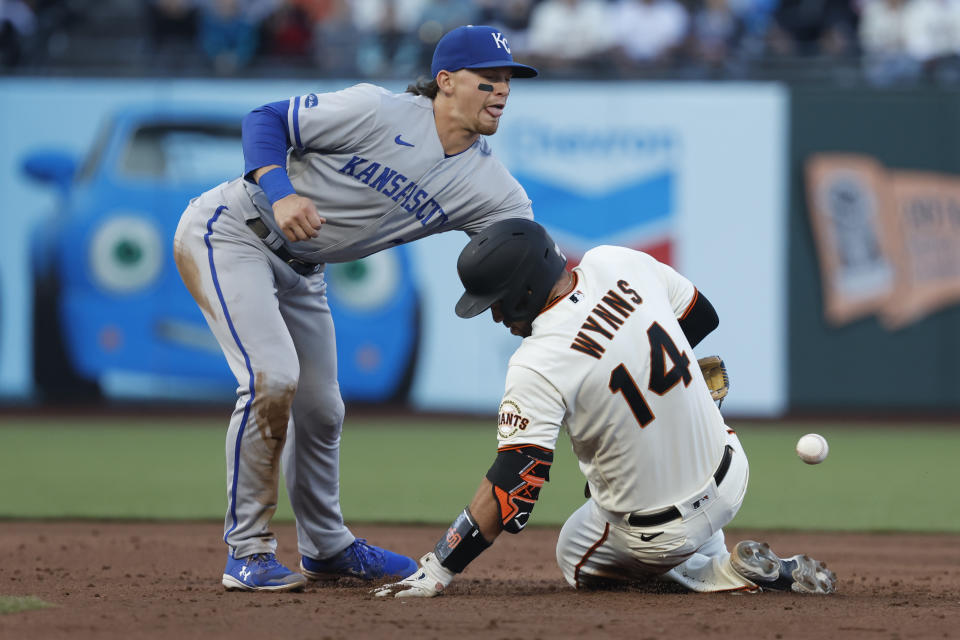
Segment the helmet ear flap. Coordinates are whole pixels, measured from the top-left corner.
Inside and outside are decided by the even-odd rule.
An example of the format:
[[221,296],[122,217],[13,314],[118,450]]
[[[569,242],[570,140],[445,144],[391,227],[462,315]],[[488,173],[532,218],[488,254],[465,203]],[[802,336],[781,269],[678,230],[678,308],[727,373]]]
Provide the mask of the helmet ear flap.
[[521,287],[514,291],[510,297],[509,303],[501,302],[501,310],[506,320],[511,321],[525,320],[530,314],[530,304],[534,294],[534,290],[528,286],[526,288]]

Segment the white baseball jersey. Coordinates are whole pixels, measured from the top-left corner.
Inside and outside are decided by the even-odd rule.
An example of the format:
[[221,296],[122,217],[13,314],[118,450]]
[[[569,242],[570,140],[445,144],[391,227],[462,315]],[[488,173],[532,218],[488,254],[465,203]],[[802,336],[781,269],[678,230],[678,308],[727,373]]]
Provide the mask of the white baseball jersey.
[[713,475],[721,459],[727,439],[726,426],[710,396],[695,356],[677,321],[694,303],[698,292],[691,283],[672,268],[643,253],[619,247],[603,246],[588,251],[574,272],[574,291],[552,304],[535,319],[531,333],[510,359],[498,428],[499,445],[534,444],[554,450],[560,427],[566,428],[595,502],[609,512],[623,514],[672,505],[699,490]]
[[[483,135],[468,150],[446,157],[437,132],[431,99],[407,93],[395,94],[375,85],[361,84],[334,93],[302,95],[291,100],[288,115],[291,148],[286,167],[296,193],[311,199],[326,222],[316,238],[286,244],[290,253],[309,262],[345,262],[433,234],[456,229],[473,233],[500,219],[533,216],[529,197],[494,155]],[[258,186],[239,178],[227,187],[232,193],[245,188],[267,226],[279,233],[269,201]]]

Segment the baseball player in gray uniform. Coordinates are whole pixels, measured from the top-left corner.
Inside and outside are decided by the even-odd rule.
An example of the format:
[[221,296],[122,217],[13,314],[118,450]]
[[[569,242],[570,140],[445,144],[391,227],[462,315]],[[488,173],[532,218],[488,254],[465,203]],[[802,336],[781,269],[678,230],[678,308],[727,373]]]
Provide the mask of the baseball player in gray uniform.
[[744,540],[728,553],[722,529],[738,512],[746,491],[749,465],[736,434],[726,426],[693,355],[693,347],[719,324],[711,303],[684,276],[642,252],[605,245],[586,252],[579,266],[568,272],[561,252],[539,224],[520,219],[498,222],[473,238],[460,255],[457,268],[466,290],[455,311],[467,318],[491,308],[494,319],[525,339],[510,360],[498,422],[498,453],[473,499],[411,576],[375,591],[377,595],[428,597],[437,595],[504,530],[516,534],[524,528],[550,471],[559,430],[567,429],[591,497],[567,520],[560,534],[555,555],[569,585],[580,588],[663,577],[698,592],[781,590],[832,594],[837,578],[823,564],[802,555],[781,559],[765,544]]
[[[436,46],[431,76],[399,95],[365,83],[333,93],[302,95],[255,110],[243,120],[244,176],[211,189],[188,204],[176,233],[174,248],[178,269],[219,343],[238,382],[238,396],[226,438],[228,507],[223,537],[230,551],[221,582],[228,589],[284,591],[302,587],[307,580],[347,574],[369,579],[406,576],[417,567],[413,560],[357,539],[344,524],[339,503],[339,447],[344,408],[338,387],[334,329],[325,293],[324,264],[357,259],[425,236],[457,229],[473,235],[501,218],[532,218],[531,203],[520,185],[493,155],[483,136],[494,134],[507,102],[511,77],[534,77],[537,70],[513,61],[508,42],[498,30],[483,26],[466,26],[447,33]],[[281,460],[296,520],[301,574],[276,561],[277,543],[269,525],[276,508]]]

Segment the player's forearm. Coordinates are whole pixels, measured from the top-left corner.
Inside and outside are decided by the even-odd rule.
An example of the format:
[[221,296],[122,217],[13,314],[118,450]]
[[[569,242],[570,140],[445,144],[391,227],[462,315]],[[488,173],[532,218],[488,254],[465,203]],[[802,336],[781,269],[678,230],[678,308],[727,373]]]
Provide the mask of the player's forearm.
[[261,167],[253,171],[250,176],[255,183],[259,184],[261,177],[265,174],[272,170],[277,168],[281,168],[280,165],[272,164],[267,166]]
[[[430,597],[441,594],[458,573],[462,571],[490,545],[500,530],[496,501],[492,496],[492,484],[484,479],[470,505],[460,513],[437,543],[433,551],[422,556],[417,571],[400,582],[382,588],[374,593],[379,596],[394,595],[398,597],[416,596],[421,597]],[[478,518],[471,512],[477,508]],[[488,532],[485,536],[483,530]]]
[[471,512],[481,533],[486,541],[491,543],[502,533],[502,526],[499,507],[493,496],[493,486],[489,480],[484,478],[469,506]]
[[434,548],[434,553],[441,566],[454,573],[460,573],[471,562],[493,543],[502,530],[499,507],[493,494],[493,485],[488,479],[484,478],[469,506],[460,513]]
[[279,201],[288,196],[295,194],[296,192],[285,170],[278,165],[269,165],[258,169],[251,174],[254,179],[263,191],[271,205],[275,205]]
[[378,596],[406,597],[410,596],[431,597],[441,594],[456,576],[490,545],[503,529],[500,517],[500,508],[494,494],[495,488],[491,481],[484,478],[469,506],[460,513],[437,543],[433,551],[422,557],[417,571],[400,582],[385,586],[374,592]]
[[261,107],[249,113],[242,121],[242,142],[245,166],[244,176],[260,186],[272,205],[295,192],[285,169],[289,135],[286,118],[287,102],[276,102]]
[[548,471],[553,459],[553,451],[536,445],[516,445],[499,450],[496,460],[480,484],[470,504],[454,521],[436,546],[434,552],[443,567],[455,573],[459,573],[494,541],[505,528],[512,533],[518,533],[524,528],[539,495],[540,488],[548,476]]
[[482,533],[470,508],[466,507],[457,517],[449,527],[445,534],[436,544],[433,553],[442,568],[449,572],[449,578],[462,571],[492,543]]

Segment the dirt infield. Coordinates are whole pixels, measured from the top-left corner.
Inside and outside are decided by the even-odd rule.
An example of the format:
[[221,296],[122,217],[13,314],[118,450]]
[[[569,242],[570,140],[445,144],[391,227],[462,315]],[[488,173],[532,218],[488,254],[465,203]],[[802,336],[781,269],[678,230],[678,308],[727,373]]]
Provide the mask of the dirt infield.
[[[780,553],[806,552],[829,563],[841,579],[836,596],[804,596],[776,593],[753,595],[700,595],[638,587],[609,592],[576,592],[565,585],[553,559],[557,530],[532,528],[517,536],[503,536],[442,597],[429,600],[380,600],[369,596],[369,585],[351,580],[312,585],[299,594],[225,593],[219,583],[225,555],[218,524],[0,522],[0,595],[34,595],[56,605],[52,608],[0,616],[0,639],[70,638],[74,640],[125,638],[189,639],[288,638],[536,639],[617,637],[641,640],[689,638],[796,638],[891,639],[960,637],[960,536],[764,533],[737,531],[728,533],[728,543],[748,536],[766,540]],[[441,531],[439,527],[356,526],[355,533],[415,557],[429,549]],[[297,563],[292,526],[280,526],[280,560]]]

